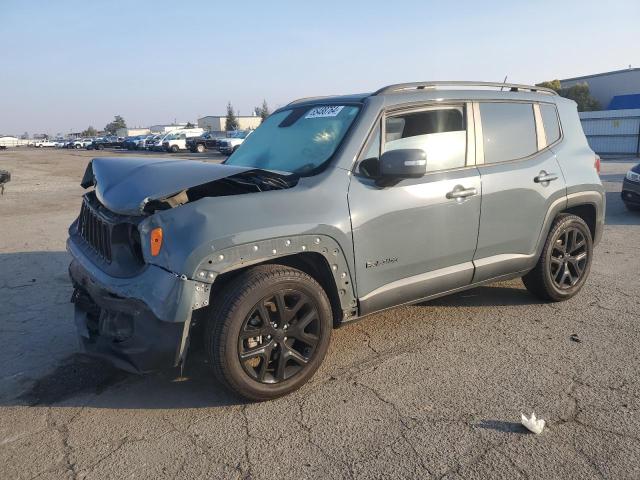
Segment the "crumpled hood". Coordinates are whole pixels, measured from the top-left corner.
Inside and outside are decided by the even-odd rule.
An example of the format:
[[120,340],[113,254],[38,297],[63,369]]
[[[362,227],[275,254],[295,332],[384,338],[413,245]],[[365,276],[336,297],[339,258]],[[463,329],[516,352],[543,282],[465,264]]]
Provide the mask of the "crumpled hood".
[[106,207],[113,212],[124,215],[141,215],[145,206],[149,201],[164,199],[186,189],[248,171],[253,168],[220,164],[206,163],[201,161],[131,157],[101,157],[90,160],[81,183],[83,189],[94,185],[97,198]]

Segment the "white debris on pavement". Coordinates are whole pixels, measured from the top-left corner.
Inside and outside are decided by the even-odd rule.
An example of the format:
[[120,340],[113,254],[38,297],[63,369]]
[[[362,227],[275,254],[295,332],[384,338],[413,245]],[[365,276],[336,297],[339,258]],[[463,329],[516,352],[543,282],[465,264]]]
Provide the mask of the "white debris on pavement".
[[541,419],[537,419],[534,411],[528,419],[525,414],[521,414],[521,421],[522,425],[530,431],[536,434],[541,434],[545,426],[545,420]]

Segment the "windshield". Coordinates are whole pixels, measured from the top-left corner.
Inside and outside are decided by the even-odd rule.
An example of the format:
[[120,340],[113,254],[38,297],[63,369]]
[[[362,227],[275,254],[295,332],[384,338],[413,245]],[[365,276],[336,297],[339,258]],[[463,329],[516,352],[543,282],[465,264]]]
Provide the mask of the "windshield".
[[345,134],[359,112],[359,106],[325,105],[323,106],[313,106],[295,107],[272,114],[245,140],[241,148],[237,151],[225,162],[226,164],[290,172],[303,175],[310,173],[329,159],[337,149]]

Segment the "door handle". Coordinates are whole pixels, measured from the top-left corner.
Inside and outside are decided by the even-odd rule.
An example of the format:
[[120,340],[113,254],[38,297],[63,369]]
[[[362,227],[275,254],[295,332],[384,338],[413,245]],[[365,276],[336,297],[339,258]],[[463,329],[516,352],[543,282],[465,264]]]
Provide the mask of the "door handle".
[[545,183],[558,179],[558,178],[557,174],[553,173],[547,173],[546,171],[542,170],[538,176],[534,177],[534,182],[537,183]]
[[467,189],[460,185],[456,185],[453,190],[447,193],[446,196],[447,199],[454,199],[461,200],[471,196],[477,195],[477,190],[475,187]]

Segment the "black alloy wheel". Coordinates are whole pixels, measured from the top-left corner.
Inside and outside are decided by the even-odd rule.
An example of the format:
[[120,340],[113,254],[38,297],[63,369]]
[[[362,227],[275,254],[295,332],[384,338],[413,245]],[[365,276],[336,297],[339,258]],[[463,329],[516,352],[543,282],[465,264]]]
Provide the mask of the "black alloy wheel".
[[535,267],[522,277],[523,283],[528,290],[539,298],[546,301],[562,301],[571,298],[580,291],[589,275],[593,253],[593,244],[592,233],[584,219],[572,214],[562,213],[554,220]]
[[292,377],[301,371],[309,362],[313,356],[320,338],[320,322],[318,310],[311,298],[300,291],[290,289],[279,291],[260,300],[246,317],[238,339],[238,356],[244,370],[250,377],[262,383],[279,383]]
[[584,234],[577,228],[566,228],[558,237],[552,247],[549,259],[550,263],[550,270],[553,281],[557,287],[564,290],[572,287],[577,284],[584,272],[588,263],[587,241]]
[[252,267],[236,275],[216,293],[216,300],[212,301],[204,334],[205,350],[216,377],[229,389],[250,400],[263,401],[279,397],[300,388],[312,377],[320,365],[328,349],[334,320],[331,304],[322,286],[309,274],[289,266],[273,264]]

